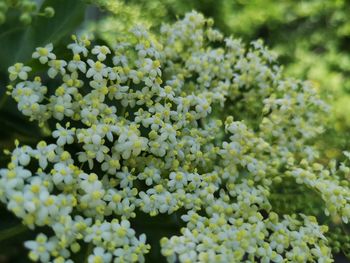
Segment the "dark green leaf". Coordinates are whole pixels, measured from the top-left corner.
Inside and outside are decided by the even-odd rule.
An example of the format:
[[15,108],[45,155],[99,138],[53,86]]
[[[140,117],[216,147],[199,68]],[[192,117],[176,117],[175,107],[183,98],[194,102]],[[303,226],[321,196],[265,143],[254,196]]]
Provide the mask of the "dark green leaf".
[[23,26],[18,20],[18,14],[16,18],[13,11],[8,20],[4,25],[0,27],[0,41],[1,45],[0,54],[0,70],[6,70],[8,66],[12,65],[18,61],[26,61],[31,58],[32,53],[36,47],[44,45],[48,43],[58,43],[61,39],[74,31],[83,21],[85,12],[85,5],[83,1],[63,0],[46,0],[42,5],[39,12],[43,12],[44,7],[50,6],[55,9],[55,16],[52,18],[48,18],[41,16],[35,16],[32,23],[28,26]]

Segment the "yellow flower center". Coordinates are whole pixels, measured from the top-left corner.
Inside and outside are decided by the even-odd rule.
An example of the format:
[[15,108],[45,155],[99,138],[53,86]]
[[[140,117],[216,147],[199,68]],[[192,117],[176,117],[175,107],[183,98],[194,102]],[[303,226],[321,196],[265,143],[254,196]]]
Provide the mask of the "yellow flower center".
[[39,48],[38,52],[40,55],[41,56],[46,56],[50,53],[49,52],[46,48]]

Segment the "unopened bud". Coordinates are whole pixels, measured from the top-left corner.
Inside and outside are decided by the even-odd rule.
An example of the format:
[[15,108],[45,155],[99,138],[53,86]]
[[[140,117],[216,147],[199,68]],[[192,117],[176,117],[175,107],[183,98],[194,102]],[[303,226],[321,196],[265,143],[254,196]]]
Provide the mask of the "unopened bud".
[[32,19],[31,15],[27,13],[23,13],[20,17],[20,21],[24,24],[27,25],[31,24],[32,20]]
[[47,7],[44,9],[44,13],[46,17],[50,18],[54,16],[55,14],[55,10],[51,7]]

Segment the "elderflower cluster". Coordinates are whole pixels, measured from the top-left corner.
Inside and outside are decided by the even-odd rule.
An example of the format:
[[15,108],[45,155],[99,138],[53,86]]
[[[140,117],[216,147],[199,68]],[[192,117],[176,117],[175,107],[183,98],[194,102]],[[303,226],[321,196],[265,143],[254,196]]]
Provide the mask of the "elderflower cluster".
[[[327,212],[340,215],[346,223],[350,217],[349,187],[340,184],[338,167],[332,167],[329,171],[315,162],[318,154],[309,141],[323,131],[321,113],[329,110],[310,83],[284,78],[274,56],[259,40],[246,47],[238,40],[226,37],[211,27],[212,21],[195,12],[191,12],[175,24],[163,26],[157,39],[142,27],[134,27],[130,34],[117,37],[119,43],[113,48],[102,45],[92,46],[90,39],[73,37],[74,42],[68,45],[72,59],[66,60],[57,56],[51,44],[36,49],[32,57],[46,67],[47,75],[38,75],[29,67],[19,63],[9,68],[11,83],[8,92],[16,101],[21,112],[41,125],[50,125],[53,138],[31,146],[17,144],[12,152],[6,151],[12,158],[6,169],[0,169],[0,200],[31,229],[45,226],[52,229],[52,237],[40,233],[36,239],[25,243],[32,260],[46,262],[71,262],[69,258],[86,244],[92,247],[88,262],[143,262],[150,248],[145,235],[135,232],[132,225],[137,221],[139,211],[155,217],[160,214],[182,214],[182,219],[186,224],[180,235],[161,239],[162,254],[171,262],[333,262],[326,236],[327,227],[319,225],[314,217],[302,214],[280,214],[270,201],[270,196],[284,187],[274,184],[289,178],[316,191],[326,203]],[[343,165],[339,169],[350,169]]]
[[252,213],[248,219],[228,217],[223,214],[214,214],[211,218],[203,217],[192,211],[182,217],[187,222],[187,226],[181,230],[182,236],[176,236],[169,238],[164,238],[161,240],[162,248],[162,252],[170,262],[175,262],[178,256],[179,262],[257,262],[253,259],[259,258],[259,262],[307,262],[312,258],[317,258],[319,262],[332,262],[329,258],[330,250],[326,244],[326,239],[323,233],[328,229],[318,225],[315,218],[302,215],[302,221],[294,219],[296,217],[285,216],[281,221],[275,213],[270,213],[268,218],[264,219],[260,213]]

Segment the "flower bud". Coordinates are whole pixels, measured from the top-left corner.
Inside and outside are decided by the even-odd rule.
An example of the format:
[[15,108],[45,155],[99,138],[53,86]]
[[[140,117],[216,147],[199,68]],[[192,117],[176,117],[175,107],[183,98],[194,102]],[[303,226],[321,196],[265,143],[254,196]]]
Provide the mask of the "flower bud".
[[20,20],[23,24],[27,25],[31,24],[32,20],[32,18],[30,14],[28,13],[24,13],[20,16]]
[[34,12],[37,8],[37,7],[36,3],[29,1],[25,1],[22,3],[22,7],[25,12]]
[[44,10],[45,17],[52,18],[55,14],[55,10],[51,7],[46,7]]

